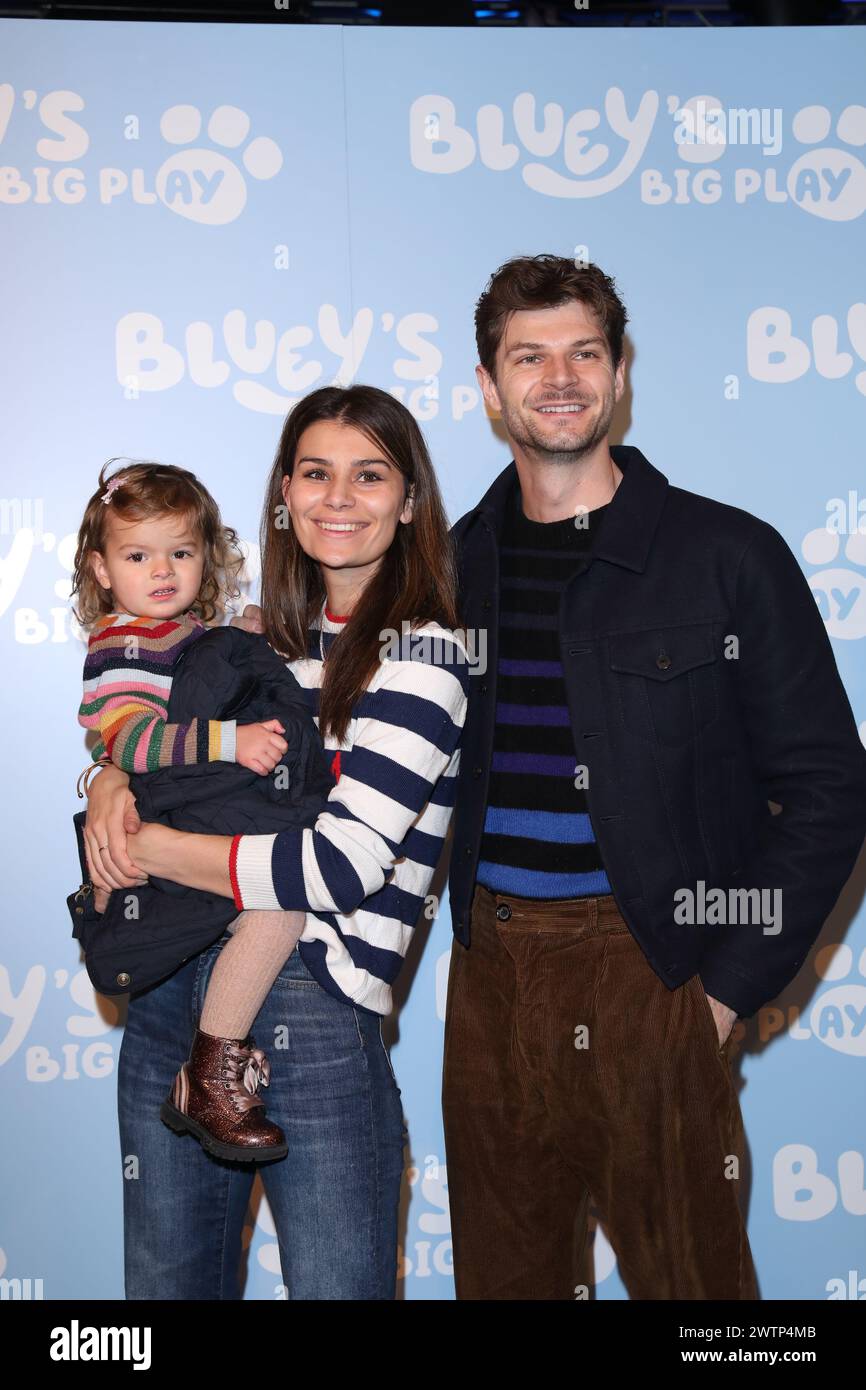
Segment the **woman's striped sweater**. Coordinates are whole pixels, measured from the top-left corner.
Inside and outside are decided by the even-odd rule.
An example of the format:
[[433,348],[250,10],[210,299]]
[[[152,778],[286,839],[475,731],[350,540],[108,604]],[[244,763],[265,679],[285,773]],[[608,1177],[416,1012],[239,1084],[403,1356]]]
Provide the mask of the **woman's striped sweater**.
[[[338,779],[314,827],[268,835],[237,835],[231,843],[230,870],[237,908],[296,909],[306,912],[305,929],[297,948],[313,977],[332,994],[370,1012],[388,1015],[392,1006],[392,987],[406,953],[445,840],[454,805],[462,733],[468,698],[469,658],[461,637],[436,623],[426,623],[402,643],[396,657],[383,660],[356,706],[341,745],[329,733],[323,746],[336,754],[332,765]],[[308,633],[308,656],[288,664],[304,691],[317,725],[322,669],[320,634],[326,654],[346,620],[326,611]]]
[[168,723],[167,712],[174,668],[187,647],[208,630],[200,619],[191,612],[172,619],[113,613],[99,619],[90,634],[84,668],[84,693],[77,720],[85,727],[98,730],[100,737],[91,753],[95,762],[107,757],[126,772],[144,773],[163,767],[214,761],[236,761],[236,721],[196,720],[186,724]]

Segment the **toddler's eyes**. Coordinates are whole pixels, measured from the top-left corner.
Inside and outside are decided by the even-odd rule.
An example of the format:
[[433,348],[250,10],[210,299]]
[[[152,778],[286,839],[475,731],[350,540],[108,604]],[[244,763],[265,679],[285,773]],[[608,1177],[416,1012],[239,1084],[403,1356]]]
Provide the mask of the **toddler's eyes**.
[[[184,557],[189,558],[193,558],[193,552],[184,549],[173,552],[172,558]],[[144,557],[144,552],[130,552],[126,558],[131,561],[141,561]]]

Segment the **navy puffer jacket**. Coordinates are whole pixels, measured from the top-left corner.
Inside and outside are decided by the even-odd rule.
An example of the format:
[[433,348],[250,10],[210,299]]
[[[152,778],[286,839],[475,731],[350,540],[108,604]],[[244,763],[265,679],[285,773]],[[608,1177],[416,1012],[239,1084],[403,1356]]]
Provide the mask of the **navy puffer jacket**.
[[[168,711],[169,722],[186,723],[193,718],[221,720],[234,719],[243,724],[278,718],[289,748],[272,774],[264,776],[235,763],[213,762],[163,768],[150,773],[130,775],[130,784],[142,822],[156,821],[179,830],[215,834],[270,833],[313,826],[335,782],[301,685],[264,638],[230,626],[210,630],[184,651],[175,667]],[[216,941],[238,914],[234,901],[153,877],[143,886],[113,891],[105,914],[96,914],[83,853],[84,811],[75,816],[83,887],[68,899],[75,936],[83,945],[87,970],[95,988],[104,994],[135,993],[165,978],[184,962]]]

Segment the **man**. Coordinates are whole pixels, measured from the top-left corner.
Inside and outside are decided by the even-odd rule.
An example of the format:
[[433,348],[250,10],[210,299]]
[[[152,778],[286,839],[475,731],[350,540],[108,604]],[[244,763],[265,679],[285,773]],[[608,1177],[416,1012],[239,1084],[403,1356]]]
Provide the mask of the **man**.
[[793,555],[777,531],[748,513],[673,486],[636,448],[608,445],[612,415],[625,387],[623,337],[627,314],[610,277],[553,255],[512,260],[494,274],[477,305],[478,380],[488,407],[500,413],[514,456],[478,504],[456,523],[464,622],[487,633],[487,671],[471,681],[455,813],[450,889],[454,934],[447,1007],[443,1099],[457,1295],[462,1299],[563,1299],[587,1296],[583,1263],[589,1198],[594,1199],[632,1299],[756,1299],[755,1274],[737,1194],[745,1141],[727,1050],[735,1018],[751,1016],[794,978],[851,871],[866,830],[866,758],[817,607]]

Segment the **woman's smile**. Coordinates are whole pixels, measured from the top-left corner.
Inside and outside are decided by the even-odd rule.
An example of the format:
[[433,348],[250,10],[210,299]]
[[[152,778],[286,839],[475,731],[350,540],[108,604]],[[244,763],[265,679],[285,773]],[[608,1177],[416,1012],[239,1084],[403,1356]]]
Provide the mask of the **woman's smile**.
[[343,537],[352,535],[366,528],[371,523],[365,522],[341,522],[321,520],[313,518],[314,523],[319,529],[328,534],[337,537]]

